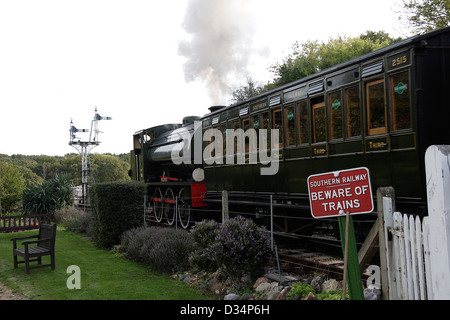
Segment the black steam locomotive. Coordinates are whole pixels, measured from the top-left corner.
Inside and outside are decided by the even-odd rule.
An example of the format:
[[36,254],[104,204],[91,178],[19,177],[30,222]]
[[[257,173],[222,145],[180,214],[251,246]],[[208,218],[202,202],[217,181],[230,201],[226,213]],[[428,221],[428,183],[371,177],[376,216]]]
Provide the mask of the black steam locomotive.
[[[179,209],[182,225],[187,226],[191,209],[220,203],[223,189],[228,191],[230,206],[256,213],[267,212],[270,195],[279,220],[275,223],[282,232],[296,232],[303,228],[301,220],[283,218],[309,216],[307,180],[309,175],[358,167],[368,167],[373,190],[386,186],[394,186],[398,204],[426,206],[426,189],[424,155],[427,148],[435,144],[450,144],[450,27],[416,36],[317,73],[231,106],[213,108],[204,117],[186,117],[181,124],[167,124],[139,131],[134,136],[134,147],[131,152],[133,178],[148,182],[148,198],[158,222],[165,218],[169,224],[175,220],[175,207]],[[219,132],[225,140],[239,129],[246,133],[254,129],[258,143],[251,147],[251,135],[245,135],[241,148],[236,137],[230,147],[224,143],[215,143]],[[262,161],[261,155],[276,151],[276,156],[270,160],[277,168],[276,174],[262,175],[260,170],[271,165]],[[200,154],[191,147],[202,143],[202,151],[209,147],[208,157],[199,162],[194,158]],[[201,140],[195,140],[195,125],[201,124]],[[266,130],[268,139],[259,137],[260,129]],[[204,134],[208,131],[216,134],[208,141]],[[174,156],[179,159],[181,154],[185,161],[175,165]],[[278,141],[270,140],[277,128]]]

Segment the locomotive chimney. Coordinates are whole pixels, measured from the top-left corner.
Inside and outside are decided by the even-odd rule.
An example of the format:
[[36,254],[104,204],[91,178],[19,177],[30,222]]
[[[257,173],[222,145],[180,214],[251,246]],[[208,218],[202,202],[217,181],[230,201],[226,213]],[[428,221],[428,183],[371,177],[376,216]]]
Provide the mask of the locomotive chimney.
[[226,107],[221,105],[215,105],[217,106],[213,106],[209,107],[209,109],[211,113],[221,109]]

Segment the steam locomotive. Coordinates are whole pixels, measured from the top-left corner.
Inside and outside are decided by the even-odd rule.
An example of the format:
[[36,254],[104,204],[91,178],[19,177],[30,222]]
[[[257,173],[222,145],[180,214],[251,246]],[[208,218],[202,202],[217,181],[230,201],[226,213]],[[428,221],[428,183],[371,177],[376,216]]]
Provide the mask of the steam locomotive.
[[[182,226],[188,226],[191,209],[217,205],[221,202],[222,191],[227,189],[230,206],[242,211],[253,212],[255,217],[264,216],[270,205],[276,213],[275,224],[280,231],[287,233],[311,232],[311,221],[304,222],[301,217],[310,217],[307,181],[309,175],[358,167],[368,167],[373,191],[379,187],[394,186],[398,206],[413,204],[419,211],[426,206],[426,189],[424,155],[429,145],[450,144],[448,125],[450,117],[450,27],[425,34],[413,37],[298,80],[245,101],[225,107],[213,107],[204,117],[186,117],[181,124],[167,124],[139,131],[133,137],[134,146],[131,152],[133,179],[147,181],[149,203],[158,221],[165,219],[171,225],[174,221],[177,208]],[[233,138],[231,146],[215,143],[219,132],[224,138],[240,129],[245,132],[255,129],[257,141],[264,142],[252,147],[250,136],[244,136],[243,146],[239,149],[239,140]],[[265,151],[276,151],[277,157],[272,159],[278,169],[274,175],[261,175],[261,169],[269,165],[260,161]],[[200,143],[203,151],[209,146],[209,158],[195,159],[198,154],[194,149]],[[271,137],[277,128],[278,141],[259,137],[261,128]],[[208,129],[216,134],[210,140],[204,136]],[[173,157],[187,160],[174,164]],[[196,140],[196,132],[201,133],[200,140]]]

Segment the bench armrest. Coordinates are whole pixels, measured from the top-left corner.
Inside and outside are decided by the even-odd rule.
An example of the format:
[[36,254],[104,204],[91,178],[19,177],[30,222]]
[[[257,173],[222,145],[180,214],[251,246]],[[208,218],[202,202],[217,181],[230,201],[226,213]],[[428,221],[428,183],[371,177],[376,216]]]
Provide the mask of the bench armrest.
[[51,238],[45,238],[47,239],[43,239],[32,241],[28,241],[22,242],[22,245],[27,246],[30,244],[36,244],[47,241],[53,241],[53,239]]
[[15,237],[10,239],[10,241],[15,241],[29,239],[36,238],[39,236],[37,235],[32,235],[34,236],[20,237]]
[[10,241],[13,241],[13,249],[17,249],[17,241],[29,239],[38,238],[38,235],[32,235],[34,236],[20,237],[11,238]]

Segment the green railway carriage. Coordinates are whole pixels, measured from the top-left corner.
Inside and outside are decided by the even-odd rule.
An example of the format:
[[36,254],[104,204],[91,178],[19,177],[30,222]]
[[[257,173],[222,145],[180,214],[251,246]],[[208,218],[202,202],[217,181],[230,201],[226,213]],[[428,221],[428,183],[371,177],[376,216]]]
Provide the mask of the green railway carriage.
[[278,206],[297,208],[306,208],[308,204],[307,179],[309,175],[357,167],[367,167],[371,173],[372,190],[386,186],[394,186],[398,203],[426,203],[424,157],[427,147],[433,144],[450,144],[450,28],[445,28],[427,34],[416,36],[317,73],[235,105],[216,109],[202,118],[204,131],[214,128],[225,134],[231,129],[279,129],[280,143],[277,175],[260,175],[261,163],[248,161],[251,155],[248,147],[249,141],[245,141],[245,164],[232,164],[225,162],[226,149],[214,151],[215,160],[223,156],[223,160],[204,165],[207,192],[206,201],[219,201],[221,190],[229,190],[231,204],[257,204],[263,202],[264,196],[271,194],[276,200]]
[[[134,134],[130,176],[148,183],[148,203],[158,221],[166,220],[171,225],[178,213],[183,228],[188,226],[192,208],[219,205],[222,200],[222,191],[227,190],[231,210],[256,213],[256,217],[267,217],[270,197],[275,213],[277,230],[288,233],[311,233],[307,179],[310,175],[359,167],[368,167],[374,194],[378,187],[392,186],[395,190],[398,209],[408,205],[408,213],[423,213],[426,206],[425,152],[430,145],[450,144],[450,26],[426,34],[413,37],[322,71],[247,100],[227,107],[211,107],[211,112],[200,118],[186,117],[183,124],[167,124],[139,131]],[[172,158],[173,150],[183,149],[187,143],[191,161],[175,164]],[[232,134],[240,130],[245,133],[242,140],[235,139]],[[262,174],[261,169],[276,168],[272,174]],[[194,128],[201,122],[200,141],[195,137],[199,132]],[[216,144],[218,137],[231,143]],[[279,132],[279,145],[272,137]],[[269,155],[273,156],[268,163],[264,162]],[[211,216],[213,211],[202,211]]]

